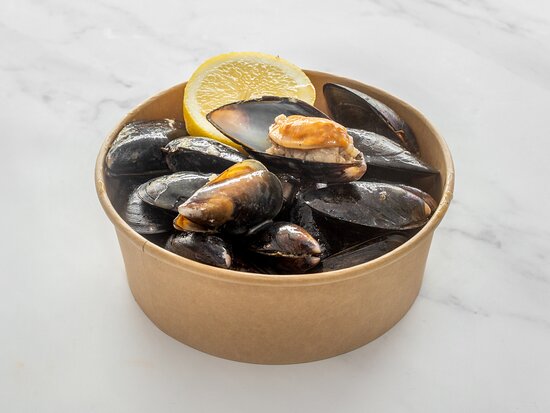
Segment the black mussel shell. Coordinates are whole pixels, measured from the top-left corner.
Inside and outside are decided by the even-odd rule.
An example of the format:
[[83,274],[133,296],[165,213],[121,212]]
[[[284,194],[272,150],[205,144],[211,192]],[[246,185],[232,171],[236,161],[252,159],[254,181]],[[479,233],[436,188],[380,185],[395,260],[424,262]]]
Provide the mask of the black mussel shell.
[[181,232],[171,236],[166,243],[166,249],[176,254],[195,261],[214,266],[227,269],[231,267],[232,263],[232,258],[231,249],[227,243],[220,237],[212,234],[185,232]]
[[324,272],[342,269],[365,263],[384,255],[406,242],[409,238],[403,234],[393,233],[388,233],[353,246],[328,257],[321,261],[321,263],[310,272]]
[[173,231],[172,221],[175,215],[164,210],[150,205],[144,202],[139,195],[137,188],[129,195],[128,201],[122,214],[123,219],[128,223],[128,225],[138,233],[144,235],[158,234]]
[[106,164],[110,173],[116,175],[124,175],[155,174],[159,172],[168,170],[164,155],[161,149],[172,139],[188,134],[183,123],[172,119],[163,119],[161,120],[140,120],[131,122],[123,127],[112,144],[106,156]]
[[362,159],[357,159],[357,161],[352,163],[339,163],[317,162],[268,154],[269,153],[251,151],[250,155],[264,164],[268,166],[271,171],[280,174],[287,173],[295,176],[299,176],[302,181],[325,183],[337,183],[348,182],[351,180],[355,180],[357,175],[356,171],[364,166]]
[[353,128],[371,131],[384,136],[398,143],[414,154],[419,154],[419,148],[413,131],[397,113],[386,105],[372,97],[364,93],[349,87],[337,84],[328,83],[323,86],[324,95],[326,99],[329,110],[333,119],[348,128]]
[[418,188],[409,185],[401,184],[397,184],[397,185],[406,190],[416,195],[424,201],[429,207],[433,212],[437,209],[438,205],[437,201],[430,195],[426,192]]
[[127,205],[130,194],[139,186],[151,178],[149,175],[126,175],[114,176],[109,174],[105,174],[105,187],[109,198],[113,206],[122,217],[123,212]]
[[140,185],[137,191],[142,200],[153,206],[177,212],[177,208],[199,189],[207,183],[212,175],[204,173],[196,172],[182,171],[152,179]]
[[303,228],[297,225],[286,222],[275,222],[270,225],[249,239],[248,248],[252,252],[264,256],[271,266],[280,272],[287,273],[303,273],[318,264],[320,260],[321,248],[316,239]]
[[207,114],[207,118],[212,125],[234,142],[242,146],[249,152],[265,152],[271,145],[268,135],[270,125],[274,124],[274,119],[279,115],[298,115],[314,117],[328,118],[328,116],[314,107],[298,99],[268,96],[255,99],[235,102],[220,107]]
[[315,211],[332,220],[347,222],[366,227],[394,230],[404,230],[421,227],[426,223],[434,211],[435,201],[426,201],[431,197],[427,194],[420,195],[420,190],[411,191],[404,186],[382,182],[366,182],[360,181],[346,184],[332,185],[323,188],[308,190],[303,196],[306,203]]
[[302,227],[316,239],[320,246],[321,250],[319,257],[324,258],[333,253],[332,245],[330,243],[322,225],[320,225],[312,210],[304,201],[301,193],[297,195],[295,202],[290,211],[289,216],[290,222]]
[[277,221],[284,221],[288,220],[289,212],[295,202],[296,196],[300,188],[301,184],[299,179],[291,175],[287,174],[276,174],[281,183],[282,187],[283,201],[283,205],[280,212],[275,219]]
[[255,255],[246,250],[236,250],[234,249],[231,269],[237,271],[252,273],[263,274],[274,274],[275,270],[270,267],[266,266],[262,259],[258,259],[258,256]]
[[225,232],[232,234],[245,234],[257,228],[277,215],[281,209],[283,201],[282,186],[276,175],[268,171],[260,162],[253,160],[246,160],[231,167],[199,189],[184,203],[177,208],[180,214],[175,222],[176,228],[188,229],[187,225],[183,226],[179,225],[182,219],[207,230]]
[[175,172],[180,171],[190,171],[220,173],[231,166],[236,163],[241,162],[248,157],[234,148],[215,140],[205,137],[187,136],[170,141],[163,149],[166,155],[166,161],[170,170]]
[[355,147],[362,152],[368,167],[367,172],[361,179],[365,180],[376,179],[399,182],[408,181],[413,177],[420,177],[433,175],[437,175],[439,172],[392,140],[376,133],[364,130],[348,128],[348,134],[353,138]]
[[299,177],[303,180],[332,183],[347,182],[357,179],[358,171],[364,172],[364,161],[360,153],[357,159],[349,163],[339,163],[317,162],[269,154],[265,152],[271,145],[268,135],[270,126],[274,123],[274,118],[281,114],[328,118],[328,116],[305,102],[296,99],[266,96],[262,98],[231,103],[214,110],[207,115],[207,119],[221,132],[230,139],[244,147],[251,156],[268,166],[269,170],[278,173],[285,173]]

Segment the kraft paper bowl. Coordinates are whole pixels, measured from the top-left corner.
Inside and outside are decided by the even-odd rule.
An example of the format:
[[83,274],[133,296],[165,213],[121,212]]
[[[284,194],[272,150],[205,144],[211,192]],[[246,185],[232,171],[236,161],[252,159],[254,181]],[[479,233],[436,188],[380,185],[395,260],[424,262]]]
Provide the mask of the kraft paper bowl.
[[348,79],[314,71],[306,71],[317,89],[316,107],[327,111],[321,88],[325,82],[336,82],[364,91],[392,107],[409,123],[417,137],[423,158],[441,171],[439,182],[432,192],[439,201],[439,206],[425,227],[403,245],[378,259],[347,269],[317,274],[277,276],[246,273],[211,267],[173,254],[147,240],[132,230],[117,213],[110,197],[117,190],[107,187],[105,172],[105,155],[120,129],[128,122],[139,119],[174,118],[182,120],[182,105],[185,83],[177,85],[145,101],[125,116],[103,143],[97,159],[95,178],[98,197],[108,217],[114,225],[124,260],[130,289],[140,307],[156,326],[169,335],[187,345],[219,357],[251,363],[280,364],[305,362],[327,358],[358,348],[384,334],[406,314],[418,295],[433,234],[447,210],[453,194],[454,172],[451,155],[444,140],[420,112],[401,100],[379,89]]

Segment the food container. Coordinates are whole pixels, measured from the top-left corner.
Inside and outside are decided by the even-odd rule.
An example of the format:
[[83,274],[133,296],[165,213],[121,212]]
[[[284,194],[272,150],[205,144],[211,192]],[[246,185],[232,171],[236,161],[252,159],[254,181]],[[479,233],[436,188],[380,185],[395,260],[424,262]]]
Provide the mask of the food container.
[[105,155],[120,129],[128,122],[139,119],[173,118],[182,120],[182,105],[185,83],[177,85],[145,101],[125,116],[103,143],[97,159],[95,178],[98,197],[108,217],[114,225],[124,260],[130,289],[140,307],[156,326],[172,337],[203,352],[229,359],[252,363],[279,364],[306,362],[327,358],[356,349],[384,334],[406,314],[418,295],[433,234],[447,210],[453,194],[454,174],[452,158],[445,142],[425,117],[413,107],[381,90],[352,80],[320,72],[306,71],[317,90],[316,106],[327,111],[321,88],[326,81],[340,83],[370,94],[390,106],[406,120],[416,134],[423,158],[441,171],[440,178],[431,192],[439,202],[439,206],[427,224],[409,241],[382,257],[355,267],[325,273],[277,276],[232,271],[205,265],[173,254],[147,240],[132,230],[117,213],[109,196],[115,190],[106,187]]

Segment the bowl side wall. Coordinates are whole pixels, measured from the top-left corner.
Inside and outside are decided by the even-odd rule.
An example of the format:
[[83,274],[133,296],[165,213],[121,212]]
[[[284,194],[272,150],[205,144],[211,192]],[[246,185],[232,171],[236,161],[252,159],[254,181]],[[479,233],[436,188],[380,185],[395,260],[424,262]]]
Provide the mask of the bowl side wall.
[[284,364],[305,362],[327,358],[353,350],[375,339],[391,328],[406,314],[419,292],[430,245],[431,237],[424,238],[412,251],[399,260],[377,268],[359,276],[332,283],[282,286],[234,283],[210,277],[159,258],[146,244],[144,252],[119,231],[118,236],[127,271],[129,285],[136,300],[147,316],[164,332],[183,343],[207,353],[228,359],[263,364]]

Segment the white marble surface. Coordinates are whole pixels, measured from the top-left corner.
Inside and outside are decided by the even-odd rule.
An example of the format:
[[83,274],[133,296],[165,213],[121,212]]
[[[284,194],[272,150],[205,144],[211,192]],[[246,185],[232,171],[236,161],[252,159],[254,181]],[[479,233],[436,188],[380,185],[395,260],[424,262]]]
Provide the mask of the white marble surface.
[[[546,412],[550,411],[550,226],[548,217],[550,62],[550,4],[545,0],[465,0],[296,2],[210,1],[94,2],[4,0],[0,3],[1,191],[0,215],[4,234],[0,243],[0,412],[149,412],[153,411],[294,412]],[[129,109],[153,93],[186,79],[199,62],[212,55],[231,50],[257,50],[280,55],[304,67],[340,74],[382,87],[415,105],[433,121],[448,142],[455,159],[457,174],[455,199],[434,240],[420,297],[406,317],[386,335],[359,350],[326,361],[292,366],[257,366],[222,360],[181,345],[155,328],[134,302],[127,285],[115,235],[96,198],[93,185],[94,158],[105,135]]]

